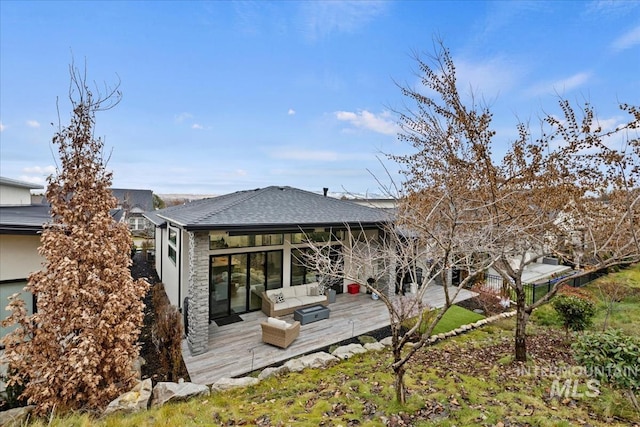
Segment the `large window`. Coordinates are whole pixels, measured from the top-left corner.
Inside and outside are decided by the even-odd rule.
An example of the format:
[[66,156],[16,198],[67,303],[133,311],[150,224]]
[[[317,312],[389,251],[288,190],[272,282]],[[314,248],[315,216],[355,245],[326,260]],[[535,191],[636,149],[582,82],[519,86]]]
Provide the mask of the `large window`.
[[[15,293],[19,293],[22,299],[25,303],[25,308],[28,314],[32,314],[34,310],[34,300],[33,295],[25,290],[24,289],[27,284],[27,281],[8,281],[0,283],[0,301],[2,304],[0,307],[0,320],[5,318],[10,315],[10,311],[5,308],[9,304],[8,298]],[[0,339],[8,333],[16,329],[16,325],[5,327],[0,327]]]
[[334,231],[330,230],[331,231],[319,231],[295,233],[291,234],[290,242],[293,244],[298,244],[312,242],[338,242],[343,240],[345,232],[342,230],[338,230]]
[[305,284],[315,282],[317,281],[316,275],[319,275],[319,272],[305,265],[309,263],[304,259],[311,253],[309,248],[302,248],[298,249],[292,249],[291,262],[291,284],[292,286]]
[[[322,271],[317,271],[309,266],[310,262],[307,260],[312,253],[312,248],[299,248],[292,249],[291,262],[291,285],[293,286],[316,282],[322,277]],[[343,267],[342,246],[335,245],[331,247],[322,249],[328,251],[332,265],[331,269],[340,277]],[[339,293],[342,293],[342,288],[339,279],[325,279],[330,280],[329,285]]]
[[240,235],[234,236],[227,233],[222,233],[210,232],[210,249],[238,248],[247,247],[274,246],[283,244],[283,234],[266,234],[244,235]]
[[176,229],[169,227],[168,230],[168,256],[172,261],[175,265],[177,258],[177,235],[178,233]]

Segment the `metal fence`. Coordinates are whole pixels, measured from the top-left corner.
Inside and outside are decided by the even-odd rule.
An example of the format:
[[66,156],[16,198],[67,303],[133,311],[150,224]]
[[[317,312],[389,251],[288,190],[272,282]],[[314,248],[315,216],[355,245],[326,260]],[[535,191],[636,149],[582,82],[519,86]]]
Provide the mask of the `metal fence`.
[[[551,279],[547,281],[535,283],[525,283],[524,285],[526,304],[531,304],[536,302],[550,292],[557,282],[563,281],[568,285],[574,287],[581,287],[602,276],[608,273],[606,269],[604,270],[590,272],[587,274],[567,279],[567,277],[576,274],[575,272],[561,277]],[[504,282],[502,276],[490,275],[485,276],[485,289],[493,293],[502,293]],[[509,289],[513,300],[515,297],[513,290]]]

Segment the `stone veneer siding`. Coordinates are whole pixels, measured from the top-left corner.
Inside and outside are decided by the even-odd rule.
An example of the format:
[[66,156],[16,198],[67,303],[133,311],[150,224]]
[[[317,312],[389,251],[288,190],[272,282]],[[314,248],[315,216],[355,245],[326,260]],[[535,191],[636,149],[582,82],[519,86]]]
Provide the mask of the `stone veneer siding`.
[[209,282],[208,278],[209,258],[209,237],[207,232],[188,232],[189,270],[189,278],[187,295],[189,299],[188,312],[188,322],[187,341],[191,354],[194,355],[205,353],[208,349],[209,309]]

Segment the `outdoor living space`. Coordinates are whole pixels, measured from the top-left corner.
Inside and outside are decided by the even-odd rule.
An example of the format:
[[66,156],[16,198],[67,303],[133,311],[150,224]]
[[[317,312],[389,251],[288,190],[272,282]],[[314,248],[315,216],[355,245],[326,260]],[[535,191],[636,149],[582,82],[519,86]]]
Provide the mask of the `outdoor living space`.
[[[336,303],[329,304],[330,318],[301,325],[299,336],[285,350],[262,342],[260,324],[268,318],[261,310],[240,315],[243,321],[219,327],[213,321],[209,327],[208,351],[200,355],[192,356],[184,339],[183,344],[183,358],[192,382],[204,384],[211,384],[224,377],[238,377],[253,371],[281,363],[294,357],[314,352],[336,343],[389,326],[389,314],[383,301],[371,299],[370,295],[362,293],[354,294],[345,293],[337,295]],[[442,286],[432,285],[425,291],[424,301],[434,307],[443,307],[445,299]],[[462,289],[454,302],[462,301],[475,296],[473,292]],[[280,318],[290,323],[294,322],[293,313]]]

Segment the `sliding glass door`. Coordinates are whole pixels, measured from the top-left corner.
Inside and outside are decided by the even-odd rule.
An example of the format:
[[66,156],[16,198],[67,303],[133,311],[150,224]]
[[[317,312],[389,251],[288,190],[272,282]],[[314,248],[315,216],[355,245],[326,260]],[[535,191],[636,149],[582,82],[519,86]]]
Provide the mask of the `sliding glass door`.
[[282,287],[282,265],[283,251],[270,251],[266,252],[255,252],[234,254],[218,256],[212,256],[210,260],[210,320],[228,316],[236,312],[236,314],[259,310],[262,304],[261,293],[266,289],[276,289]]
[[230,315],[229,298],[230,297],[229,284],[230,276],[229,278],[230,263],[229,256],[215,256],[210,259],[209,311],[210,315],[210,319],[214,319]]

